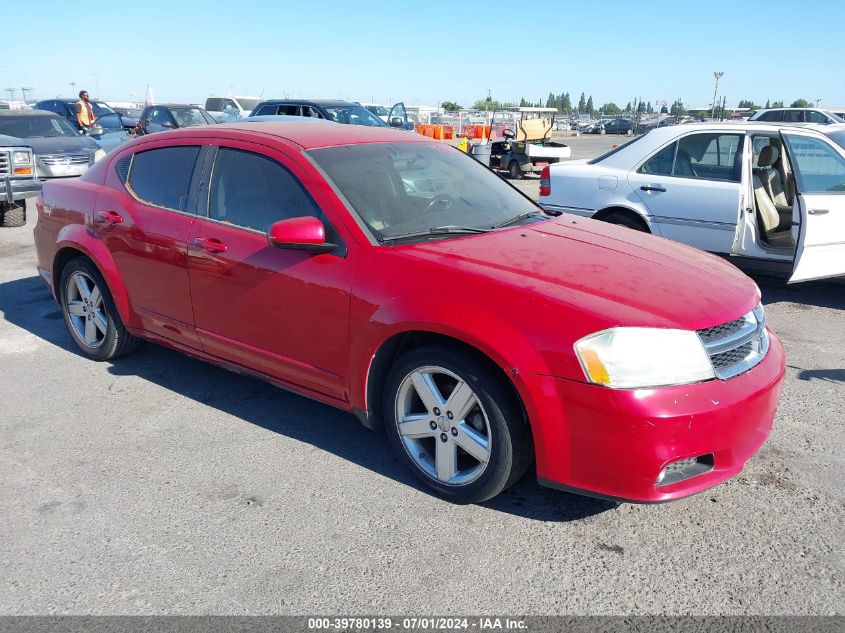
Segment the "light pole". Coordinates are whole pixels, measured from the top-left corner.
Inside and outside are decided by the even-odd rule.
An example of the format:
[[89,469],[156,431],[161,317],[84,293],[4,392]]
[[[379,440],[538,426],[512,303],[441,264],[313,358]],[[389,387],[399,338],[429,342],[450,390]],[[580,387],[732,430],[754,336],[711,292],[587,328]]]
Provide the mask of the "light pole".
[[33,89],[32,87],[21,87],[22,97],[25,103],[26,102],[27,102],[29,93],[32,93]]
[[713,100],[711,110],[711,119],[714,118],[715,109],[716,107],[716,100],[718,89],[718,85],[720,78],[724,75],[724,71],[715,71],[714,74],[715,80],[715,84]]
[[15,100],[15,96],[16,88],[12,87],[10,88],[5,88],[5,90],[9,93],[10,97],[10,101],[14,101]]

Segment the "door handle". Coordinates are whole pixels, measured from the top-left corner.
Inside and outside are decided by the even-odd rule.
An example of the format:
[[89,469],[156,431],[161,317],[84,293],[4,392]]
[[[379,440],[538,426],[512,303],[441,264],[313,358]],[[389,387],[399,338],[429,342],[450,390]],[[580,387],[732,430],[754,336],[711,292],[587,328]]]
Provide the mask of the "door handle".
[[202,249],[210,253],[222,253],[227,252],[228,246],[215,238],[208,238],[198,237],[191,241],[191,245]]
[[123,218],[120,214],[112,210],[108,210],[99,212],[95,221],[100,223],[104,222],[112,225],[121,223],[123,222]]
[[810,209],[812,210],[808,210],[808,214],[813,215],[823,215],[829,213],[829,210],[825,209]]
[[639,188],[644,191],[666,192],[666,188],[661,185],[644,185]]

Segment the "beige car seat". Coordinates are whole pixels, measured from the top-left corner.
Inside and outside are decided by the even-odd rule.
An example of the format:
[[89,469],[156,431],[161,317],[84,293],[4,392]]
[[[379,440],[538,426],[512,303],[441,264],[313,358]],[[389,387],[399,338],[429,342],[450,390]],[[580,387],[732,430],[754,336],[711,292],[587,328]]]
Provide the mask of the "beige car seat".
[[780,156],[778,148],[772,145],[766,145],[761,150],[757,162],[757,166],[753,171],[754,175],[759,178],[766,192],[781,218],[779,224],[782,229],[790,226],[792,218],[792,207],[788,201],[782,175],[776,166]]
[[790,229],[780,230],[781,224],[781,216],[772,201],[765,187],[759,177],[755,175],[753,179],[754,194],[759,225],[765,239],[768,243],[774,246],[794,246]]

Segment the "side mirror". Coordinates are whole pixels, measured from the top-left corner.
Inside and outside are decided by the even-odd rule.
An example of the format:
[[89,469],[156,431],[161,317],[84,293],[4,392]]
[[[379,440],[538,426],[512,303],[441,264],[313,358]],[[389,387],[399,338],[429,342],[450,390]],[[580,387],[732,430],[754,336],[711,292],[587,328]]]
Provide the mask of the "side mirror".
[[403,127],[405,122],[403,118],[399,117],[393,117],[390,121],[390,126],[393,127]]
[[100,126],[95,124],[88,128],[83,134],[90,137],[101,137],[104,133],[104,129]]
[[312,216],[304,216],[278,221],[271,225],[268,234],[268,239],[271,245],[281,249],[300,250],[315,254],[332,252],[338,245],[326,242],[324,225],[320,220]]

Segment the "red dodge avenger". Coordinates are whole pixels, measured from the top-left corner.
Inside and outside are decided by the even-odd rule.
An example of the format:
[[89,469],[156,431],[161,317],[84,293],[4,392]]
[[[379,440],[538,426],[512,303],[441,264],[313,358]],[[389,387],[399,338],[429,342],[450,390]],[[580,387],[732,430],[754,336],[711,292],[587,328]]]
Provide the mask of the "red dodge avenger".
[[495,497],[534,465],[540,483],[567,491],[632,502],[665,502],[704,490],[737,474],[765,440],[771,428],[784,374],[783,345],[767,327],[758,289],[750,279],[720,259],[670,241],[596,221],[568,216],[552,217],[473,158],[426,137],[383,129],[305,121],[241,123],[152,134],[120,147],[78,179],[44,183],[35,235],[40,273],[61,305],[68,331],[84,355],[101,362],[129,353],[142,338],[259,378],[352,413],[369,428],[384,427],[406,466],[434,493],[457,502],[478,502]]

